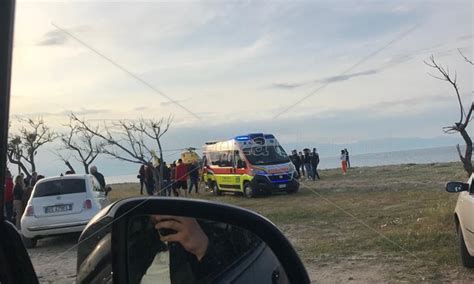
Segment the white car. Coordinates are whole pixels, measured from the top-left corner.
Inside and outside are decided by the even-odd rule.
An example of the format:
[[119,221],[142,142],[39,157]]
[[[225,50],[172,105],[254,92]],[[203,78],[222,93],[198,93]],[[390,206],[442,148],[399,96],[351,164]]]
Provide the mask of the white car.
[[446,186],[446,190],[449,192],[460,193],[456,204],[454,216],[456,229],[458,237],[460,248],[462,264],[466,267],[470,268],[474,268],[474,173],[470,178],[467,183],[459,182],[449,182]]
[[46,178],[38,181],[33,190],[21,220],[21,230],[26,247],[35,247],[38,239],[47,236],[76,232],[81,232],[87,224],[99,211],[110,203],[95,177],[91,175],[66,175],[66,176]]

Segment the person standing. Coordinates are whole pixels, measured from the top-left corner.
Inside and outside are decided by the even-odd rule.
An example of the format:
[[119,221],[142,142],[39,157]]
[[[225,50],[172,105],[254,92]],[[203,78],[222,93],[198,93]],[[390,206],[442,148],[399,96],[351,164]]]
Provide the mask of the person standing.
[[14,195],[13,204],[13,208],[15,223],[17,229],[21,229],[21,219],[23,212],[23,201],[22,203],[24,192],[24,182],[23,177],[20,175],[15,178],[15,183],[13,191],[13,197]]
[[98,171],[96,166],[91,166],[90,169],[90,173],[96,178],[100,185],[102,190],[105,190],[106,184],[104,176],[99,172]]
[[347,167],[350,168],[351,168],[349,154],[348,150],[345,148],[344,150],[346,155]]
[[312,179],[314,180],[313,176],[313,172],[311,164],[311,158],[309,149],[304,149],[304,166],[306,174],[308,179]]
[[187,197],[187,175],[188,177],[187,169],[186,165],[183,163],[182,159],[179,159],[176,168],[176,173],[175,177],[176,183],[176,187],[179,193],[179,195],[181,195],[181,191],[179,190],[183,189],[184,191],[184,196]]
[[179,193],[177,191],[177,186],[175,176],[176,178],[176,164],[174,161],[170,166],[171,184],[172,191],[175,197],[179,196]]
[[342,171],[343,175],[346,175],[347,169],[347,161],[346,154],[345,150],[341,150],[341,156],[340,156]]
[[300,150],[299,154],[300,166],[302,176],[305,176],[304,159],[304,156]]
[[155,183],[155,181],[153,171],[154,170],[153,167],[152,163],[148,163],[148,164],[145,169],[146,182],[145,180],[145,182],[147,194],[150,196],[154,195]]
[[317,169],[320,161],[319,155],[317,152],[316,148],[313,148],[313,151],[311,157],[311,163],[313,174],[313,180],[315,180],[317,176],[318,180],[321,178],[320,177]]
[[191,194],[194,185],[195,189],[195,193],[197,194],[199,193],[198,191],[199,173],[199,166],[197,161],[193,161],[189,167],[189,173],[190,181],[189,190],[189,194]]
[[140,195],[143,195],[143,189],[146,182],[146,178],[145,165],[141,165],[138,176],[140,183]]
[[7,220],[13,223],[14,222],[13,215],[13,203],[14,199],[13,190],[14,186],[12,177],[10,172],[7,168],[6,173],[5,182],[4,189],[5,187],[4,196],[4,200],[5,216],[6,220]]
[[293,150],[291,155],[290,158],[292,162],[295,167],[297,174],[297,178],[300,178],[301,176],[300,172],[301,162],[300,157],[298,155],[296,150]]
[[167,196],[171,196],[171,190],[172,192],[171,186],[172,188],[171,181],[171,173],[170,169],[167,165],[166,162],[163,162],[163,179],[161,191],[162,189],[166,194]]

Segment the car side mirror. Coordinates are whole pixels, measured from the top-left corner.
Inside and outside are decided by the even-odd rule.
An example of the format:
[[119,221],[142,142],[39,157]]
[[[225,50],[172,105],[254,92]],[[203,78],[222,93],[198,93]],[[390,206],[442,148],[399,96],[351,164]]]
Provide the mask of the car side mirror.
[[77,264],[77,283],[97,283],[102,282],[125,283],[290,283],[311,283],[306,270],[291,244],[277,227],[267,219],[251,211],[230,205],[205,201],[181,198],[148,197],[150,198],[132,198],[119,201],[105,208],[88,223],[79,240]]
[[446,191],[452,193],[456,193],[469,190],[469,185],[465,183],[461,182],[448,182],[446,185]]

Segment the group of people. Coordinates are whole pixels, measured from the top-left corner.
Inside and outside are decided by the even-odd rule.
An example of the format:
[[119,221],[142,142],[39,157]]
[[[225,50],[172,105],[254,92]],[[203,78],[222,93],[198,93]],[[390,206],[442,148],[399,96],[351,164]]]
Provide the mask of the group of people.
[[37,181],[38,181],[45,177],[42,175],[38,175],[37,172],[33,172],[30,176],[25,177],[23,173],[20,174],[14,178],[8,168],[6,170],[5,184],[4,187],[5,188],[4,195],[4,215],[6,220],[10,221],[15,224],[18,229],[20,229],[21,217],[31,195],[33,188]]
[[341,166],[343,175],[346,175],[348,167],[349,169],[350,167],[350,160],[349,153],[347,149],[343,149],[342,151],[341,149],[340,161],[341,159]]
[[321,179],[318,171],[318,167],[320,160],[319,155],[316,148],[311,151],[306,147],[303,151],[298,153],[297,150],[292,150],[292,155],[289,157],[295,167],[298,177],[298,178],[305,177],[312,180]]
[[[143,195],[143,190],[145,187],[147,195],[174,196],[186,196],[191,193],[194,188],[196,194],[199,194],[199,179],[200,167],[198,162],[194,161],[189,164],[184,163],[180,158],[177,162],[173,162],[169,167],[164,161],[163,164],[162,179],[160,183],[160,166],[155,166],[151,163],[141,166],[137,177],[140,181],[140,194]],[[161,187],[157,186],[161,183]]]

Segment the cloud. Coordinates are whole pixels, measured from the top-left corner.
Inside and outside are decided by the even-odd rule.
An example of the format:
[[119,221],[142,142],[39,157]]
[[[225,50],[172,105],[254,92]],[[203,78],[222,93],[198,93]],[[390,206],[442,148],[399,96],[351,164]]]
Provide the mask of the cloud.
[[137,107],[132,110],[134,111],[143,111],[148,109],[148,107],[144,106],[139,106],[141,107]]
[[307,85],[317,83],[332,83],[346,81],[356,77],[373,75],[382,70],[378,69],[371,69],[364,71],[351,73],[347,74],[331,76],[326,78],[313,80],[304,82],[296,83],[274,83],[269,87],[276,89],[288,90],[298,88]]
[[466,35],[464,35],[457,38],[457,40],[458,40],[460,41],[469,39],[474,38],[474,35],[470,34]]
[[[57,46],[64,45],[70,40],[70,36],[68,35],[64,32],[56,28],[53,29],[44,34],[42,38],[36,45],[41,46]],[[78,32],[84,31],[89,29],[89,27],[85,26],[76,26],[78,27],[68,28],[66,30],[73,33]]]
[[164,107],[172,105],[179,104],[186,101],[187,100],[182,99],[184,100],[173,100],[165,101],[160,103],[160,106]]
[[346,81],[352,78],[357,77],[371,75],[373,75],[379,72],[380,71],[375,69],[372,69],[368,70],[360,72],[351,73],[343,75],[339,75],[325,78],[325,79],[320,80],[316,80],[317,82],[326,83],[332,83],[337,82]]
[[73,113],[77,115],[93,115],[107,113],[111,112],[111,110],[107,109],[90,109],[82,108],[78,110],[67,110],[59,112],[32,112],[26,113],[12,114],[13,116],[20,117],[53,117],[51,116],[60,117],[68,116],[72,113]]
[[69,40],[68,36],[61,31],[59,30],[53,30],[48,32],[43,36],[42,40],[37,43],[38,46],[52,46],[63,45]]
[[106,109],[90,109],[82,108],[79,110],[64,111],[56,114],[57,115],[61,115],[67,116],[72,113],[73,113],[77,115],[91,115],[107,113],[111,111],[112,110]]

